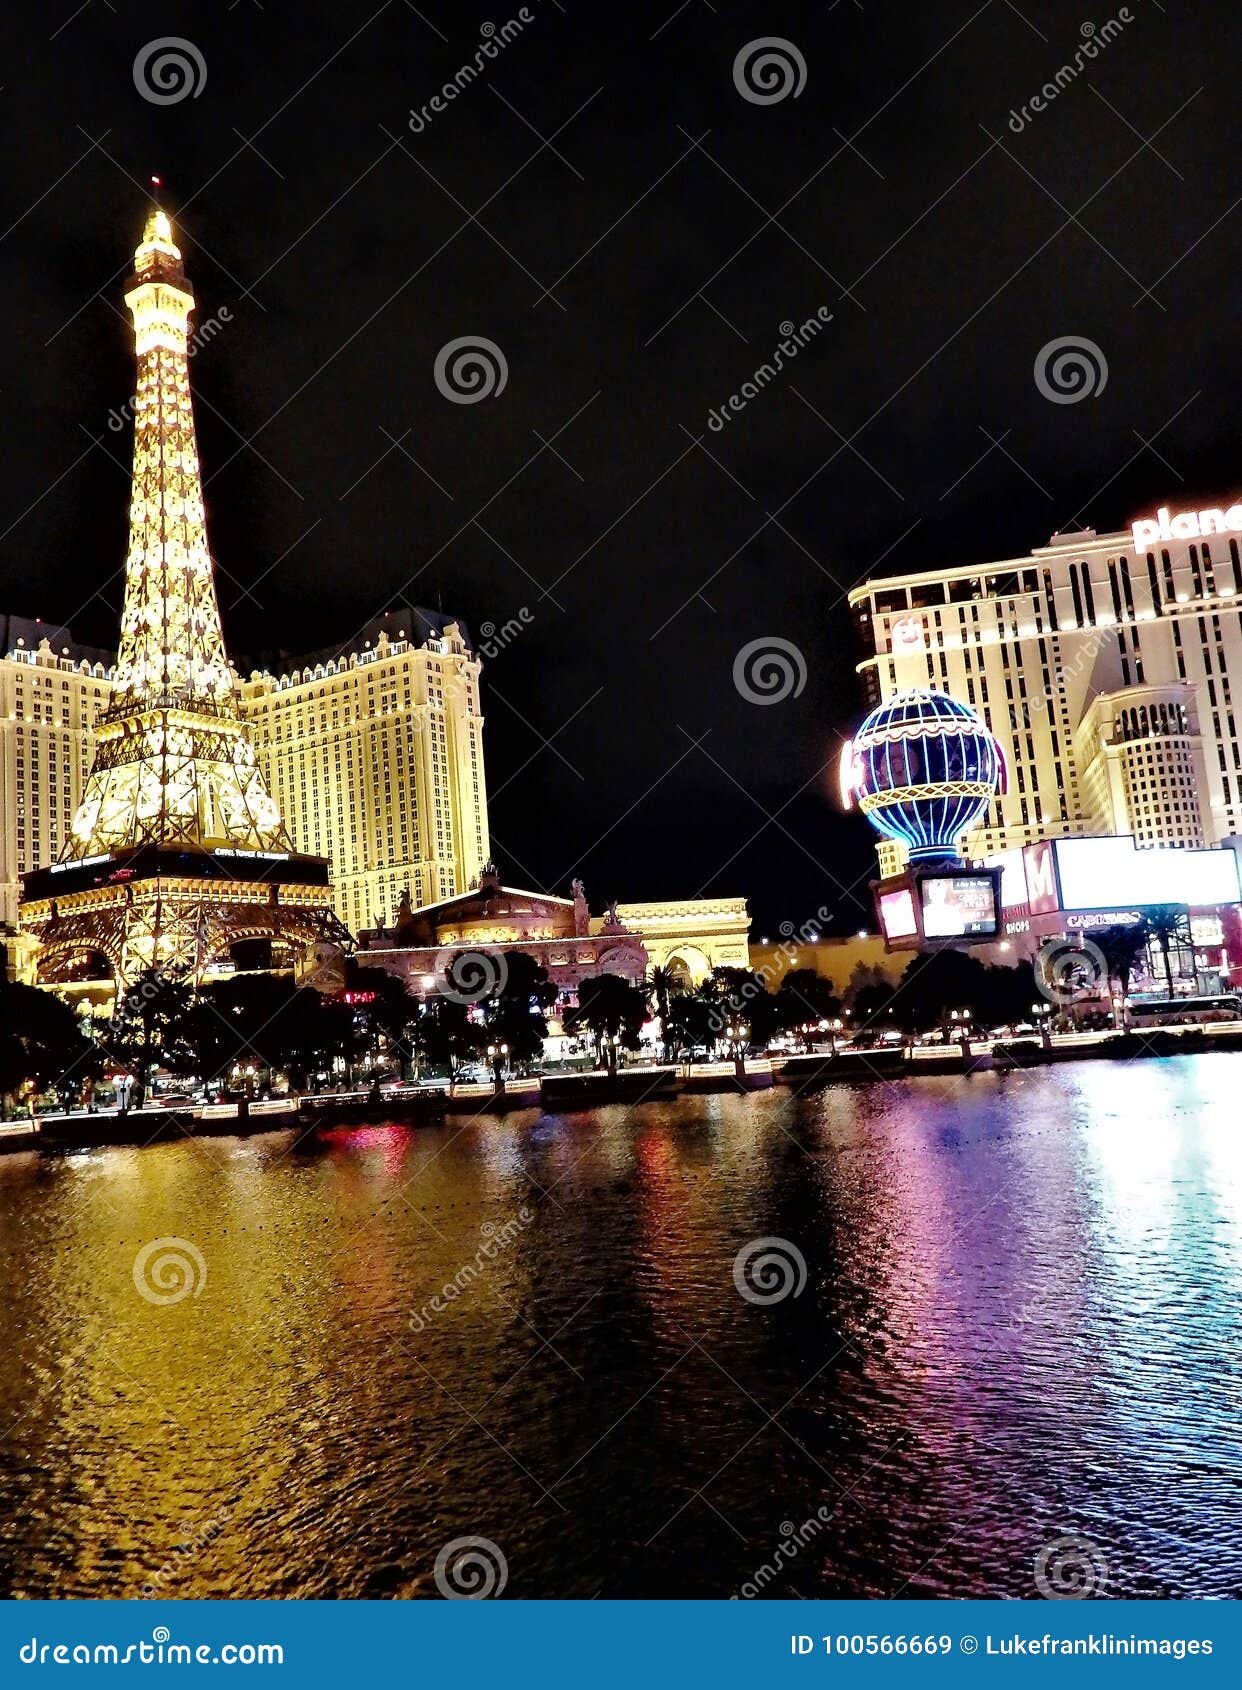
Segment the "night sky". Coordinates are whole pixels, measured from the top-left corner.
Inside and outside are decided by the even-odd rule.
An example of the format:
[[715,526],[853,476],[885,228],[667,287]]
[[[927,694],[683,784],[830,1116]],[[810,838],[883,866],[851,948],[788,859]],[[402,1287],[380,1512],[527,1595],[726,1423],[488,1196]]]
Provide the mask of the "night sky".
[[[563,893],[580,873],[596,908],[608,897],[746,894],[760,935],[829,907],[839,927],[858,926],[873,858],[867,828],[835,811],[835,754],[862,707],[845,592],[868,574],[1010,557],[1070,527],[1118,528],[1162,502],[1229,504],[1242,490],[1234,460],[1242,177],[1235,95],[1241,30],[1237,5],[950,0],[950,4],[598,4],[529,0],[529,18],[444,111],[410,122],[518,5],[137,4],[52,0],[5,7],[0,70],[4,158],[0,609],[69,622],[80,640],[114,644],[126,539],[129,431],[108,426],[132,391],[131,339],[120,291],[143,220],[145,181],[159,171],[210,340],[191,365],[212,545],[232,652],[303,651],[341,640],[390,602],[456,609],[471,626],[520,624],[483,672],[494,850],[507,880]],[[495,343],[508,369],[502,392],[460,404],[436,387],[436,354],[463,336]],[[1034,379],[1040,349],[1069,335],[1099,347],[1109,374],[1094,396],[1054,404]],[[738,651],[758,638],[796,645],[806,676],[798,695],[757,705],[734,685]],[[158,105],[137,89],[135,61],[163,36],[191,42],[197,92]],[[783,338],[817,312],[832,319],[718,432],[708,424]],[[745,98],[734,69],[765,36],[793,44],[784,98]],[[1098,52],[1043,111],[1013,118],[1093,34]]]

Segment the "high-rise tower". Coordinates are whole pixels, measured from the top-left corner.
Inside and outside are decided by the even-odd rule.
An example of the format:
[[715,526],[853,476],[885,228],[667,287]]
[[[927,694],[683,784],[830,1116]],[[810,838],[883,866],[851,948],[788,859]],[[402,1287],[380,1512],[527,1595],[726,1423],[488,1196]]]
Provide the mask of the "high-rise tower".
[[224,645],[208,544],[188,374],[188,318],[195,305],[167,215],[156,207],[149,215],[124,297],[134,322],[137,373],[130,536],[115,688],[97,727],[94,764],[60,862],[25,877],[21,925],[37,947],[38,978],[50,981],[74,977],[102,954],[123,985],[151,967],[199,980],[242,939],[268,939],[276,962],[296,966],[320,938],[336,943],[348,938],[331,912],[327,860],[297,855],[259,769]]

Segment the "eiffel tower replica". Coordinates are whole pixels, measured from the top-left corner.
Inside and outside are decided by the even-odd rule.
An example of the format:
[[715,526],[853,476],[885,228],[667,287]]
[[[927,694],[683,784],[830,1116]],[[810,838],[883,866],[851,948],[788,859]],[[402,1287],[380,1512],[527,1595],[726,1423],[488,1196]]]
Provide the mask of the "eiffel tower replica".
[[328,860],[296,854],[258,765],[223,638],[208,542],[188,371],[188,319],[195,303],[167,215],[156,205],[147,220],[124,297],[133,319],[137,365],[130,534],[119,647],[112,698],[96,724],[94,762],[60,861],[24,876],[19,925],[33,951],[34,977],[49,985],[77,979],[104,957],[122,990],[151,969],[194,984],[227,965],[239,941],[262,940],[263,965],[303,970],[320,946],[350,947],[351,938],[332,910]]

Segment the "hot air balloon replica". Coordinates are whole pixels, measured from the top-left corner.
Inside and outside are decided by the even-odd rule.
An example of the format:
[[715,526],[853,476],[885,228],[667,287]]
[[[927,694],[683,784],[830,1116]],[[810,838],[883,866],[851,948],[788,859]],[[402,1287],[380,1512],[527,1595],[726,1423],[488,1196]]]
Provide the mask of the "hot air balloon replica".
[[842,798],[847,807],[855,803],[881,836],[905,846],[909,865],[902,874],[872,884],[881,927],[891,948],[922,948],[995,939],[999,920],[999,869],[966,866],[960,855],[962,837],[977,824],[997,794],[1006,791],[1006,769],[1001,749],[977,711],[946,693],[911,688],[895,694],[869,714],[843,749],[840,770]]

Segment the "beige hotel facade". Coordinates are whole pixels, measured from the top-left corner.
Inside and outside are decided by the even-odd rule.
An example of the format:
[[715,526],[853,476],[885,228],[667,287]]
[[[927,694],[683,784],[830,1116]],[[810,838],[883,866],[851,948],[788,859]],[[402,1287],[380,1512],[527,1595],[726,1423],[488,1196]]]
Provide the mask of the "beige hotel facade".
[[[965,845],[970,857],[984,856],[1060,835],[1133,834],[1140,845],[1211,845],[1242,835],[1242,744],[1231,676],[1242,677],[1242,505],[1179,511],[1164,507],[1120,533],[1098,534],[1091,529],[1056,535],[1026,556],[868,580],[849,595],[863,654],[859,666],[869,707],[909,686],[942,690],[979,708],[1004,750],[1010,781]],[[900,847],[881,845],[881,870],[891,874],[901,865]]]
[[[343,646],[258,671],[239,681],[240,703],[265,781],[299,853],[329,858],[335,912],[366,948],[366,960],[407,976],[414,953],[385,952],[381,934],[395,926],[404,897],[431,922],[470,904],[492,881],[480,694],[481,665],[462,626],[451,618],[406,606],[374,618]],[[13,947],[23,873],[57,862],[65,848],[94,757],[94,723],[113,695],[112,654],[77,645],[67,629],[28,619],[0,616],[0,937]],[[615,904],[607,917],[588,918],[569,900],[505,888],[513,919],[487,920],[487,945],[528,949],[547,962],[556,984],[573,989],[582,973],[617,966],[618,946],[628,945],[632,975],[662,965],[698,981],[716,965],[748,967],[750,918],[743,898],[687,898],[664,902]],[[465,942],[458,924],[437,938],[433,951]],[[587,939],[570,956],[562,939],[580,926]]]
[[[489,853],[478,661],[453,620],[408,607],[376,617],[342,648],[293,661],[278,672],[256,671],[240,683],[241,703],[263,773],[299,852],[330,858],[336,912],[353,932],[394,912],[405,890],[417,904],[450,897],[474,884]],[[0,616],[0,925],[11,934],[17,923],[21,874],[59,860],[93,760],[95,719],[112,697],[111,655],[75,644],[68,630],[29,619]]]

